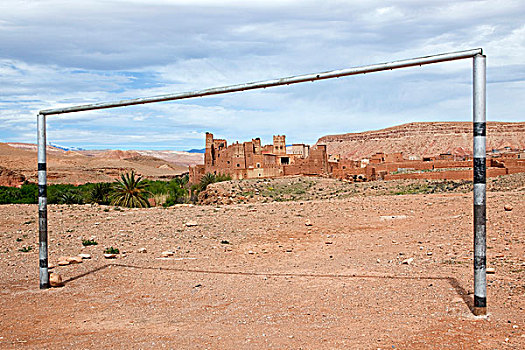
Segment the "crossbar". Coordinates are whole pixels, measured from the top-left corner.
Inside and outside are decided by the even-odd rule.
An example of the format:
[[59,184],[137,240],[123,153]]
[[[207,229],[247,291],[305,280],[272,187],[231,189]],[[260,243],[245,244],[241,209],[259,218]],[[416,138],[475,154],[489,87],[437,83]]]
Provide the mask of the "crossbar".
[[422,57],[377,64],[310,74],[294,76],[270,80],[220,87],[211,88],[202,90],[170,94],[148,97],[101,103],[80,105],[75,106],[42,110],[38,113],[44,115],[52,115],[84,111],[112,108],[151,103],[177,100],[236,92],[307,82],[375,72],[425,65],[474,57],[477,55],[482,55],[482,48]]

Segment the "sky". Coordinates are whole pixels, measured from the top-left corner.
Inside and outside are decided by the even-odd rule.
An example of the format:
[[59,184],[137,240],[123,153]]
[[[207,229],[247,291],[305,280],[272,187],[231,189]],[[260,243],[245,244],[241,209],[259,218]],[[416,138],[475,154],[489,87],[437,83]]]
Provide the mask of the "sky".
[[[102,1],[38,0],[3,0],[0,4],[0,142],[36,142],[36,115],[42,109],[167,94],[339,69],[482,47],[487,57],[487,121],[525,121],[525,2],[521,0],[462,1],[408,0],[397,1],[221,0],[106,0]],[[229,141],[246,141],[259,136],[264,143],[271,143],[273,134],[286,134],[288,143],[315,143],[322,135],[373,130],[417,121],[472,121],[472,59],[432,65],[217,96],[47,117],[48,143],[90,149],[150,149],[185,150],[204,147],[204,133],[210,132]]]

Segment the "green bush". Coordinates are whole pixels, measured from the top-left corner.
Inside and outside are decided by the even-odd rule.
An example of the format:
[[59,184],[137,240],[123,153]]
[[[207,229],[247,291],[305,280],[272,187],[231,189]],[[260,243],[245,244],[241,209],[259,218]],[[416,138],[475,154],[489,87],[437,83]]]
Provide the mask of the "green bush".
[[[111,202],[111,198],[122,197],[122,185],[123,180],[121,179],[119,188],[118,183],[89,183],[77,186],[70,184],[55,184],[47,186],[47,199],[49,204],[72,204],[95,203],[108,206]],[[161,181],[141,180],[124,177],[125,181],[128,186],[127,191],[137,191],[136,187],[138,184],[140,195],[144,200],[155,195],[167,195],[166,203],[158,203],[165,206],[169,206],[174,204],[187,202],[189,198],[188,181],[188,175],[167,181]],[[34,204],[38,203],[38,188],[37,184],[27,183],[18,188],[14,187],[0,186],[0,204]],[[134,193],[130,196],[134,197],[137,193]],[[146,204],[141,201],[142,206]],[[121,191],[120,195],[117,193]],[[127,181],[130,180],[131,184]]]
[[118,248],[110,247],[108,249],[107,247],[104,251],[105,254],[118,254],[120,253]]
[[26,183],[21,186],[21,188],[2,186],[0,186],[0,204],[34,204],[38,203],[38,186],[35,184]]
[[84,246],[99,245],[97,244],[99,243],[94,240],[84,240],[86,239],[82,240],[82,245]]
[[186,202],[188,198],[188,190],[186,189],[186,185],[188,181],[188,175],[180,178],[176,178],[169,181],[158,181],[144,180],[147,184],[147,190],[151,193],[150,197],[162,195],[167,195],[166,199],[164,203],[156,203],[162,205],[165,207]]
[[25,246],[20,249],[18,250],[21,252],[29,252],[33,250],[33,247],[31,246]]

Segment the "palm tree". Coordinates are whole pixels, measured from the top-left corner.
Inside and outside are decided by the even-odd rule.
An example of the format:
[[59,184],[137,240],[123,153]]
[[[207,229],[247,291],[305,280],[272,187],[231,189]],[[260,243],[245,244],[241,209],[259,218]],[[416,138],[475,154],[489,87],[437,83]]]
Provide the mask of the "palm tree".
[[61,204],[82,204],[83,201],[81,196],[80,196],[78,192],[72,191],[65,191],[58,196],[58,202]]
[[140,208],[149,207],[149,203],[147,200],[147,195],[151,193],[146,190],[147,184],[140,176],[136,179],[135,172],[131,170],[131,173],[122,174],[120,179],[115,186],[111,198],[111,203],[114,205],[133,208]]
[[200,190],[203,191],[207,188],[208,185],[216,182],[216,177],[214,174],[210,173],[205,173],[207,174],[203,175],[200,181]]
[[104,204],[104,205],[109,204],[109,196],[112,189],[111,184],[107,183],[94,183],[88,194],[88,197],[89,201],[93,203]]

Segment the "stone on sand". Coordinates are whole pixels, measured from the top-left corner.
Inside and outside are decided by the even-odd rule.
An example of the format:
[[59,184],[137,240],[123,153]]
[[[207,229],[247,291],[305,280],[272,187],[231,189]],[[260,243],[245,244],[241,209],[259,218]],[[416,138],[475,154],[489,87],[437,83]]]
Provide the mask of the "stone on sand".
[[51,273],[49,277],[49,282],[51,287],[58,287],[63,286],[63,281],[61,275],[60,275],[57,273]]

